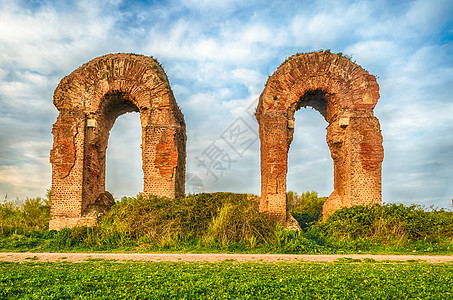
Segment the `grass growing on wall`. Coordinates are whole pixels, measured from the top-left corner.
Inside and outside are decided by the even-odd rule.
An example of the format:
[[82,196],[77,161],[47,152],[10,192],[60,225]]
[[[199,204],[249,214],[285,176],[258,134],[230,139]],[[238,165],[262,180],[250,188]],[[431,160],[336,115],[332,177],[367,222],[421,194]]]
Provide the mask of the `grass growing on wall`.
[[436,253],[451,254],[453,250],[453,212],[433,209],[428,210],[416,205],[387,204],[382,206],[342,208],[323,221],[318,220],[326,197],[320,197],[314,192],[307,192],[300,195],[293,193],[287,193],[292,213],[301,225],[302,231],[288,231],[271,222],[258,212],[257,197],[252,195],[227,193],[218,193],[190,195],[181,199],[174,199],[155,197],[144,198],[140,195],[129,198],[125,197],[114,205],[108,215],[102,219],[99,225],[91,228],[80,227],[58,231],[48,231],[49,209],[48,200],[39,198],[28,199],[21,205],[14,205],[7,203],[0,204],[0,251],[124,251],[153,252],[165,251],[192,252],[318,253]]

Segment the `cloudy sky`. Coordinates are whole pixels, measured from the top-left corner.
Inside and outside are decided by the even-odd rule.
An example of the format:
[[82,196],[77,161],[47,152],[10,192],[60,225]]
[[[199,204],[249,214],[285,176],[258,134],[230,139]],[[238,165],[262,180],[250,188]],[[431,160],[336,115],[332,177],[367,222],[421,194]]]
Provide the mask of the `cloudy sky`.
[[[0,200],[44,195],[51,184],[51,167],[48,154],[52,146],[51,128],[59,113],[52,104],[53,91],[61,79],[89,60],[106,53],[129,52],[153,56],[162,63],[186,120],[188,140],[186,192],[221,191],[260,193],[259,142],[257,138],[257,124],[253,116],[257,101],[267,79],[286,58],[296,53],[325,49],[345,53],[376,77],[380,86],[381,97],[375,109],[375,115],[379,118],[384,138],[383,201],[451,208],[453,193],[453,2],[449,0],[399,1],[268,1],[243,0],[107,1],[98,0],[76,1],[40,1],[0,0]],[[314,190],[327,197],[333,190],[332,160],[325,139],[327,123],[316,110],[308,108],[296,112],[296,130],[289,156],[288,189],[300,192]],[[107,155],[107,188],[117,198],[136,195],[142,188],[139,114],[133,113],[120,116],[112,130]],[[214,146],[230,159],[222,161],[222,168],[206,169],[200,162]],[[235,125],[246,130],[248,144],[240,149],[232,148],[225,137]]]

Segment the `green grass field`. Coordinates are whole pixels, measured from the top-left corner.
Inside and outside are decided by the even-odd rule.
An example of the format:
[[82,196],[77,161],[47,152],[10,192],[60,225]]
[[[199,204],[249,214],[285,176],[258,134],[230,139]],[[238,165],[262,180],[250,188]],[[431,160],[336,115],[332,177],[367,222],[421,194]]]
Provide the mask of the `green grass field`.
[[189,299],[453,299],[453,263],[433,264],[421,262],[406,262],[405,263],[344,260],[333,263],[313,263],[309,262],[293,263],[243,263],[229,262],[215,263],[119,262],[100,260],[78,263],[61,262],[55,263],[43,263],[32,261],[24,263],[12,263],[0,262],[0,299]]

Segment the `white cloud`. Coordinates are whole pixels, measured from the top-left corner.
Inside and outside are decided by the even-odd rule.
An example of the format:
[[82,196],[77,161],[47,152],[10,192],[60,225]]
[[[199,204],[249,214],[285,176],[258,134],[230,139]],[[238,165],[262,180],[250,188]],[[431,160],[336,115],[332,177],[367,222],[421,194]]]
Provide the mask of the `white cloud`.
[[93,53],[99,51],[99,46],[103,44],[110,29],[113,25],[113,19],[109,16],[104,14],[94,5],[79,5],[69,11],[62,10],[58,11],[50,5],[44,5],[33,10],[26,7],[24,3],[18,4],[9,2],[8,4],[3,3],[0,10],[0,53],[0,65],[33,70],[45,74],[49,74],[56,69],[67,67],[73,68],[78,58],[89,52]]
[[407,50],[401,47],[393,41],[387,40],[362,40],[345,48],[344,51],[347,54],[352,56],[354,60],[358,60],[356,61],[365,68],[368,66],[373,66],[378,68],[381,72],[387,69],[389,65],[396,60],[398,60],[404,55]]
[[287,189],[299,192],[303,192],[309,190],[315,190],[322,196],[329,196],[333,189],[333,163],[329,149],[326,140],[326,127],[328,124],[319,112],[312,108],[300,109],[295,114],[295,130],[288,157],[288,166]]
[[215,37],[211,35],[195,24],[190,23],[186,21],[180,21],[168,31],[163,31],[159,28],[151,28],[149,35],[150,37],[149,43],[145,48],[151,53],[158,57],[163,57],[181,60],[181,59],[192,60],[200,62],[213,61],[217,63],[240,64],[247,63],[261,59],[266,55],[266,51],[257,51],[256,45],[267,40],[270,34],[266,29],[254,26],[248,27],[244,29],[240,28],[236,31],[219,32]]
[[51,186],[51,169],[47,159],[39,159],[41,160],[36,160],[31,163],[20,164],[11,166],[0,166],[0,189],[2,194],[8,194],[10,198],[9,199],[17,197],[21,199],[26,197],[45,196],[45,190]]
[[143,173],[141,159],[141,130],[140,117],[138,113],[128,113],[119,117],[116,121],[111,131],[106,155],[106,190],[110,192],[117,198],[124,196],[134,196],[143,191]]
[[419,0],[417,1],[410,1],[397,3],[394,8],[383,7],[375,11],[379,11],[381,16],[374,23],[369,26],[362,26],[357,28],[358,32],[365,38],[378,39],[390,39],[411,41],[411,43],[416,43],[423,44],[425,41],[430,40],[441,30],[444,23],[450,19],[453,11],[453,5],[451,1],[447,0]]
[[453,3],[448,0],[419,0],[413,2],[405,17],[408,24],[417,34],[431,34],[439,29],[444,21],[451,19],[451,14],[453,10]]
[[254,94],[261,93],[264,87],[264,85],[266,81],[265,76],[261,73],[255,70],[242,68],[238,68],[232,71],[232,73],[233,77],[236,78],[245,85],[246,85],[248,89],[250,94]]
[[434,103],[431,105],[422,105],[414,104],[404,107],[404,109],[398,109],[393,107],[393,111],[389,112],[385,122],[381,122],[386,138],[400,140],[404,138],[406,139],[415,133],[424,133],[433,129],[442,130],[442,128],[446,129],[448,125],[453,123],[453,117],[451,113],[453,110],[453,103],[447,104],[440,106]]
[[288,37],[293,41],[287,41],[287,43],[291,43],[304,48],[308,47],[315,51],[320,48],[329,49],[333,49],[335,45],[340,45],[346,43],[350,40],[356,38],[356,31],[366,29],[373,20],[371,15],[374,11],[373,6],[366,2],[358,2],[351,4],[341,4],[335,0],[330,2],[315,2],[315,7],[311,9],[301,10],[302,12],[296,15],[293,19],[290,25],[292,36]]

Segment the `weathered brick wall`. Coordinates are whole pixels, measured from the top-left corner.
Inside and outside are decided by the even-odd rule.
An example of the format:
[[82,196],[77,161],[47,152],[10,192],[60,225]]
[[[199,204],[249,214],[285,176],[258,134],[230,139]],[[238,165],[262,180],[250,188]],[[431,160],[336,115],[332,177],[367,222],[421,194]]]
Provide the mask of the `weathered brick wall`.
[[59,116],[53,128],[54,143],[50,159],[52,166],[52,192],[50,229],[57,229],[79,225],[91,225],[95,224],[93,208],[101,207],[99,196],[105,194],[105,175],[106,153],[110,131],[117,117],[128,112],[139,112],[142,128],[142,150],[144,181],[143,193],[171,197],[184,195],[186,147],[186,135],[184,118],[171,91],[167,77],[163,70],[153,58],[131,54],[111,54],[99,57],[83,65],[61,81],[54,93],[54,103],[59,111]]
[[261,195],[260,210],[285,225],[290,221],[286,206],[286,190],[287,158],[294,131],[294,113],[302,107],[310,106],[318,110],[325,118],[328,123],[326,139],[334,162],[334,190],[323,207],[323,214],[329,214],[342,206],[381,204],[381,166],[383,159],[382,137],[378,120],[373,116],[373,109],[379,97],[379,87],[374,77],[350,60],[332,53],[322,52],[294,55],[284,62],[268,80],[259,100],[256,116],[259,123],[259,132],[261,144]]

